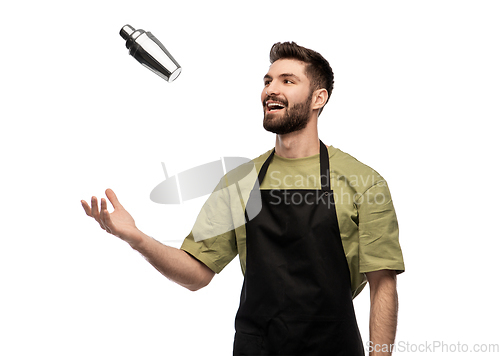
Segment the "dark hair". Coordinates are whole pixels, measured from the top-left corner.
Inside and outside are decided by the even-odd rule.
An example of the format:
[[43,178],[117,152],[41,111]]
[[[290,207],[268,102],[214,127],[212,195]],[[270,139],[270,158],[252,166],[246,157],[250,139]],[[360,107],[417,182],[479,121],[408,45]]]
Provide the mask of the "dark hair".
[[[330,65],[326,59],[322,55],[317,52],[298,45],[294,42],[278,42],[273,45],[270,52],[270,60],[271,64],[280,59],[295,59],[306,63],[305,73],[311,82],[311,89],[314,90],[325,88],[328,93],[327,103],[330,98],[334,84],[334,74]],[[322,109],[320,111],[321,114]]]

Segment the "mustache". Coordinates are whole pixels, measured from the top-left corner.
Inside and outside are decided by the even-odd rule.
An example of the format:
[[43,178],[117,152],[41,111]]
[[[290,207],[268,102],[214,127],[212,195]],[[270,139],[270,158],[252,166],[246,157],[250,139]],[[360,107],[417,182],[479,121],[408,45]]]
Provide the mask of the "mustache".
[[276,96],[268,95],[267,95],[264,100],[263,102],[263,106],[267,106],[266,105],[265,103],[270,100],[273,101],[277,102],[284,105],[286,107],[288,107],[288,101],[284,98],[280,98]]

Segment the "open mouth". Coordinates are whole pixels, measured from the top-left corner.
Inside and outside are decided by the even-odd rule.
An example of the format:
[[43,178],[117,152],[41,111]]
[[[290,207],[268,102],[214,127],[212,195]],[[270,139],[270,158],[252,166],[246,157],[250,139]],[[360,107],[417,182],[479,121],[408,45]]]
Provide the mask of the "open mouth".
[[286,107],[282,104],[278,102],[266,102],[266,107],[268,112],[276,112],[285,108]]

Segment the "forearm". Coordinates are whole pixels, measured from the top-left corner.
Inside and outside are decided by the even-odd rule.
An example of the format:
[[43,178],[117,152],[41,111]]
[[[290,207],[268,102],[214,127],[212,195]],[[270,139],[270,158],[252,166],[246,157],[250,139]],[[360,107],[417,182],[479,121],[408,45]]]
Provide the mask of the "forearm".
[[170,246],[167,246],[144,234],[140,233],[139,243],[135,244],[131,244],[131,247],[141,253],[147,261],[166,277],[172,281],[192,291],[195,291],[207,285],[215,274],[209,268],[184,251]]
[[397,324],[398,304],[398,299],[396,287],[396,277],[389,275],[370,288],[371,307],[370,312],[370,356],[388,356],[392,354],[392,350],[395,340]]
[[101,198],[101,208],[99,212],[98,200],[94,195],[91,199],[91,206],[84,200],[80,201],[87,215],[95,219],[103,229],[127,242],[131,247],[139,252],[159,271],[169,279],[190,290],[195,291],[207,285],[213,277],[215,273],[206,266],[182,250],[164,245],[143,233],[136,227],[135,222],[131,215],[125,210],[118,200],[115,194],[111,189],[106,189],[106,195],[114,207],[114,212],[110,214],[107,208],[107,204],[106,199]]

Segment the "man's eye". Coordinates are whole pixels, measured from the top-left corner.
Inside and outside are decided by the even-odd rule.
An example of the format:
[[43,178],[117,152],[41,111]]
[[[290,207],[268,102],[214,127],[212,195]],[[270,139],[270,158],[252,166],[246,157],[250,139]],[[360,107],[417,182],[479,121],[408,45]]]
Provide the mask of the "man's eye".
[[286,79],[284,81],[285,84],[292,84],[294,83],[290,80]]
[[270,84],[270,82],[271,81],[267,80],[265,81],[264,82],[264,83],[266,86]]

